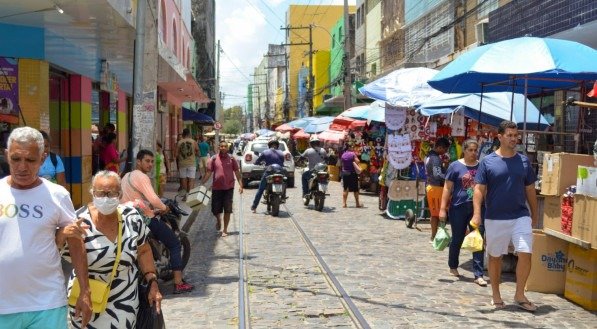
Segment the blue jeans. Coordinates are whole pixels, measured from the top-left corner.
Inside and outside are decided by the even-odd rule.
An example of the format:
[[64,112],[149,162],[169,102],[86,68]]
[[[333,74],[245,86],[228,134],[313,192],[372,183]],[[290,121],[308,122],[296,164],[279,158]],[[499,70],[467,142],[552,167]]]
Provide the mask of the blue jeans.
[[267,171],[263,173],[258,189],[257,193],[255,197],[252,205],[252,209],[256,209],[262,196],[267,185],[267,183],[266,178],[269,173]]
[[[449,211],[449,220],[452,232],[452,239],[449,248],[449,257],[448,264],[450,269],[457,269],[459,265],[459,257],[460,251],[465,235],[466,230],[473,214],[473,206],[472,201],[458,206],[450,206]],[[472,253],[473,263],[473,273],[475,278],[483,277],[484,250]],[[484,234],[484,227],[483,221],[479,228],[482,235]]]
[[302,182],[302,188],[303,196],[309,193],[309,189],[308,182],[311,176],[311,170],[306,170],[308,171],[304,171],[301,178]]
[[172,271],[182,271],[182,258],[181,251],[182,249],[181,244],[174,232],[167,224],[157,218],[152,218],[148,226],[150,230],[156,239],[160,241],[169,249],[170,253],[170,263]]

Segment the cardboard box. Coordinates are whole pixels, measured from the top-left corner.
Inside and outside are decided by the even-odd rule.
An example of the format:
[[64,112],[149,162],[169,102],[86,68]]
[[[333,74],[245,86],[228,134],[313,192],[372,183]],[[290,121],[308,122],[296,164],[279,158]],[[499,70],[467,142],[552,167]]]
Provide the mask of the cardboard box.
[[549,154],[545,154],[544,156],[542,168],[542,181],[541,194],[557,196],[564,194],[569,186],[576,184],[577,168],[579,165],[588,166],[592,166],[594,161],[593,156],[588,155],[564,153],[553,153]]
[[533,234],[533,246],[531,271],[526,284],[526,290],[530,291],[546,293],[563,294],[565,289],[565,283],[568,248],[568,242],[551,236],[545,235],[543,232],[535,230]]
[[190,191],[187,196],[186,204],[194,210],[198,210],[208,205],[211,199],[211,191],[206,188],[208,187],[202,186],[198,186]]
[[576,194],[580,194],[597,198],[597,167],[578,166],[577,173],[577,180],[576,185],[577,187]]
[[330,180],[333,181],[339,182],[340,180],[340,169],[338,166],[332,165],[328,165],[328,172],[330,175]]
[[548,228],[558,232],[562,232],[561,227],[561,207],[562,197],[558,196],[544,196],[543,211],[543,228]]
[[584,249],[571,243],[569,246],[564,295],[566,298],[580,305],[586,309],[592,311],[597,311],[597,250],[593,249]]
[[597,249],[597,198],[594,198],[577,194],[575,195],[572,228],[572,236],[581,240],[591,243],[591,248]]

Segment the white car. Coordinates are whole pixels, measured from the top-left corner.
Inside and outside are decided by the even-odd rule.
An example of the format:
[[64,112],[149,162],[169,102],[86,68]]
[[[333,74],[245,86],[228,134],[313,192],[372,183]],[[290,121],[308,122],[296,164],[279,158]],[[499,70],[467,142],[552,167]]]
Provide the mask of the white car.
[[[250,142],[245,146],[240,163],[241,172],[244,186],[248,185],[249,182],[253,180],[261,180],[265,167],[264,165],[256,165],[255,161],[264,150],[268,149],[268,140],[264,139],[257,139]],[[279,141],[279,150],[284,153],[284,167],[287,171],[288,176],[287,185],[289,187],[294,187],[295,183],[295,176],[294,172],[295,166],[293,157],[284,141]]]

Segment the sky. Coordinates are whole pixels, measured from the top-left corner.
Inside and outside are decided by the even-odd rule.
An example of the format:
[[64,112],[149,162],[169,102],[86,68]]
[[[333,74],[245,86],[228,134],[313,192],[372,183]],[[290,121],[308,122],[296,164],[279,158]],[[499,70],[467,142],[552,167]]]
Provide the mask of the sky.
[[[279,28],[285,25],[285,15],[290,4],[311,5],[342,5],[345,0],[216,0],[216,40],[220,40],[221,47],[223,51],[220,55],[220,91],[225,94],[221,104],[224,109],[238,105],[246,107],[247,84],[252,83],[254,68],[259,64],[267,50],[268,44],[279,44],[284,42],[284,32]],[[355,5],[356,0],[348,0],[348,5]]]

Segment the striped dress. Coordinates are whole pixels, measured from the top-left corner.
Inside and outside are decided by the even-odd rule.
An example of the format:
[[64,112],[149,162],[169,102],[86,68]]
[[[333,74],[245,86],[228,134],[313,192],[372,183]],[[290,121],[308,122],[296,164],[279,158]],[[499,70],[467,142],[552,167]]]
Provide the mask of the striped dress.
[[[98,314],[94,312],[87,328],[135,328],[136,316],[139,305],[138,294],[138,278],[137,255],[138,247],[145,243],[148,237],[149,231],[138,212],[133,208],[121,205],[118,210],[122,212],[123,224],[121,258],[114,278],[112,282],[106,311]],[[89,277],[106,282],[109,281],[116,256],[117,248],[117,239],[110,241],[96,228],[87,209],[78,216],[84,219],[84,223],[90,226],[85,239],[85,245],[87,254]],[[74,317],[75,309],[69,305],[70,328],[81,328],[80,319]],[[74,277],[74,269],[68,284],[68,293],[70,291]],[[63,255],[66,260],[71,261],[67,246]]]

